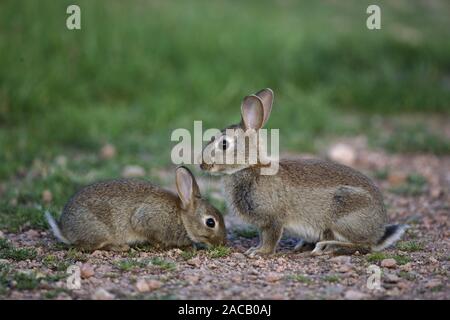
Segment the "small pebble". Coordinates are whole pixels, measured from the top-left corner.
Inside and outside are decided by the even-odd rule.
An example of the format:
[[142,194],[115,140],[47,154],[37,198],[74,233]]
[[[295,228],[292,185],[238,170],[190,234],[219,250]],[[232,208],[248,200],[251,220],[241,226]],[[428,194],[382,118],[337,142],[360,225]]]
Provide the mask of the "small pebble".
[[188,260],[187,259],[187,264],[197,267],[200,267],[201,263],[201,261],[199,257],[196,257],[192,258]]
[[267,274],[266,279],[269,282],[276,282],[280,280],[281,278],[282,280],[282,275],[275,273],[272,272],[272,273]]
[[103,146],[100,151],[100,158],[107,160],[114,158],[116,154],[116,148],[111,144],[107,144]]
[[397,265],[397,263],[395,259],[389,258],[387,259],[383,259],[381,262],[381,267],[391,268],[395,268]]
[[53,196],[50,190],[44,190],[42,193],[42,201],[47,204],[52,202],[53,198]]
[[80,270],[80,274],[83,279],[86,279],[92,277],[95,273],[94,268],[91,264],[87,263],[86,263],[82,265]]

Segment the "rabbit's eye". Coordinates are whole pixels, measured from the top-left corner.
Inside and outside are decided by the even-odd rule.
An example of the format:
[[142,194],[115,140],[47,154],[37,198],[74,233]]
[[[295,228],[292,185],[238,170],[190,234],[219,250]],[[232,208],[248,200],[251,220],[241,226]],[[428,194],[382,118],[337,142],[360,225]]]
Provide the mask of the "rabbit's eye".
[[206,225],[211,228],[214,228],[215,226],[215,222],[213,218],[210,218],[206,219]]

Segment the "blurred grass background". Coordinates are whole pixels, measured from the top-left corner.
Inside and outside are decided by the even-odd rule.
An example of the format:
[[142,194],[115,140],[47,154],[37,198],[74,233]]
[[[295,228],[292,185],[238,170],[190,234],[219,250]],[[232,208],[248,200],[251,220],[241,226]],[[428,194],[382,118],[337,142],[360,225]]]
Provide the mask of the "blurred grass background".
[[[238,120],[240,102],[243,96],[265,87],[275,90],[276,100],[269,127],[280,128],[282,149],[294,152],[316,151],[317,139],[363,133],[392,152],[429,152],[439,154],[450,154],[450,142],[421,122],[432,116],[446,120],[450,113],[450,1],[422,1],[296,1],[290,0],[268,1],[151,1],[87,0],[83,1],[25,0],[1,0],[0,5],[0,180],[8,182],[3,188],[2,211],[11,215],[21,211],[35,211],[43,189],[52,189],[55,207],[59,209],[77,185],[99,178],[118,176],[124,164],[134,163],[151,169],[170,165],[170,132],[178,127],[192,128],[194,120],[204,120],[204,127],[222,127]],[[366,28],[366,9],[369,4],[379,4],[382,11],[382,30],[371,31]],[[66,28],[66,9],[69,4],[78,4],[81,8],[82,31],[71,31]],[[386,142],[378,125],[390,119],[405,118],[414,115],[414,124],[397,126]],[[119,151],[114,161],[104,162],[97,158],[98,149],[106,143],[112,143]],[[65,170],[51,167],[62,154],[69,159]],[[47,174],[30,176],[33,168],[41,168]]]

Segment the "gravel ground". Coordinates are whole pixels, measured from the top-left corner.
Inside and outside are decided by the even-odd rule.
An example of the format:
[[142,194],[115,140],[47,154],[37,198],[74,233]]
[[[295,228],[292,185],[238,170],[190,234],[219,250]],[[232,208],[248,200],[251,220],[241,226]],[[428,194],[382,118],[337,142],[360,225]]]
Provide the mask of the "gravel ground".
[[[14,248],[31,249],[25,252],[31,257],[23,260],[12,257],[0,260],[0,281],[4,284],[0,298],[13,299],[262,299],[450,299],[449,276],[450,255],[449,250],[450,175],[450,157],[388,155],[381,151],[369,151],[356,140],[347,142],[352,157],[332,155],[374,177],[383,190],[391,221],[410,224],[410,228],[397,246],[381,253],[344,255],[311,257],[309,252],[295,253],[292,250],[297,240],[285,235],[276,256],[249,258],[242,254],[249,247],[257,243],[256,235],[233,216],[226,215],[230,248],[197,251],[176,249],[166,251],[146,246],[135,248],[125,254],[102,251],[84,253],[58,245],[48,231],[28,229],[21,233],[0,232],[0,238]],[[66,268],[71,265],[79,266],[81,273],[81,288],[68,290]],[[367,282],[373,269],[372,265],[379,267],[381,272],[381,286],[376,289],[368,289]]]

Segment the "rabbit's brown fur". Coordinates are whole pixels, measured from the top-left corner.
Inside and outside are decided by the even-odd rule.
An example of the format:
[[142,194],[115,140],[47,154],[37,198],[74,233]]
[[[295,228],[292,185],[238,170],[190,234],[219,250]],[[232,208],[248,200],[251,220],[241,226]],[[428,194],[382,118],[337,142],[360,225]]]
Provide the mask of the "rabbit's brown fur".
[[[190,245],[194,242],[210,244],[224,244],[226,237],[225,227],[222,214],[201,197],[195,179],[186,168],[180,166],[177,170],[177,185],[179,195],[142,180],[126,179],[112,180],[93,184],[82,189],[69,200],[64,208],[59,224],[55,223],[50,216],[47,216],[55,232],[65,242],[89,250],[101,249],[126,250],[129,244],[144,242],[156,243],[166,247],[181,247]],[[204,221],[208,218],[213,218],[215,222],[214,228],[206,226]]]
[[[317,243],[313,253],[320,254],[326,246],[360,248],[380,250],[391,244],[402,235],[405,227],[400,225],[387,226],[387,216],[381,192],[369,178],[352,168],[329,161],[313,159],[280,160],[278,172],[274,175],[260,175],[261,163],[228,164],[217,161],[216,157],[203,153],[204,161],[201,165],[201,169],[214,173],[225,173],[222,179],[226,199],[230,208],[247,222],[258,227],[260,234],[260,245],[249,250],[249,254],[270,254],[274,252],[284,229],[297,235],[307,242]],[[273,95],[270,89],[265,89],[254,95],[245,98],[242,107],[242,120],[240,124],[228,127],[235,128],[259,130],[268,119],[271,110]],[[236,157],[237,150],[226,150],[224,156]],[[210,142],[209,147],[218,139],[225,139],[225,129],[220,137],[216,137]]]

